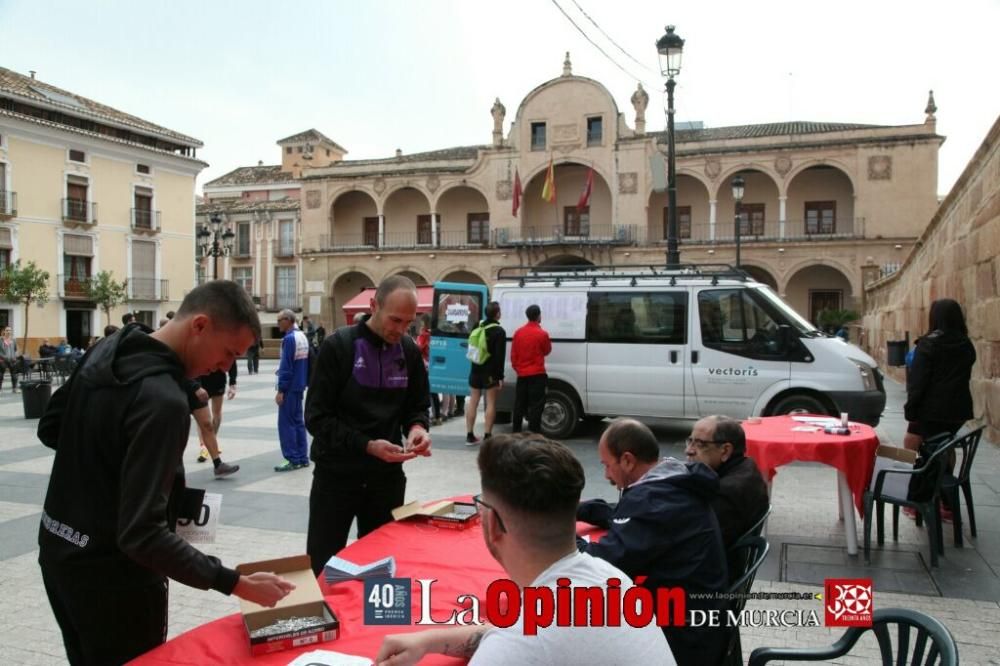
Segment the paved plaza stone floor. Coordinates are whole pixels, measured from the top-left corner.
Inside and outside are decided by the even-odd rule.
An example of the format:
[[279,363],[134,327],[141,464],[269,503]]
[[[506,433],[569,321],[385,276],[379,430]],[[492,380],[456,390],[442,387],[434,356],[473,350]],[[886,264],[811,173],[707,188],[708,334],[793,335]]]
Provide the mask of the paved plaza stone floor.
[[[946,624],[958,640],[962,664],[999,664],[1000,590],[1000,447],[984,441],[974,466],[974,494],[979,536],[973,540],[966,529],[966,547],[954,548],[949,525],[945,526],[946,553],[936,571],[928,568],[926,533],[904,518],[899,539],[875,554],[873,566],[865,567],[862,557],[846,555],[844,527],[837,517],[835,471],[822,465],[796,464],[780,469],[773,487],[773,509],[766,534],[772,549],[758,576],[754,592],[820,592],[824,577],[872,577],[876,607],[908,607],[933,614]],[[204,548],[230,564],[304,552],[310,469],[278,474],[271,470],[281,459],[277,439],[273,384],[275,362],[263,361],[259,376],[240,375],[238,396],[225,405],[220,437],[224,460],[241,464],[241,471],[228,479],[214,480],[210,463],[197,464],[197,438],[192,436],[184,456],[189,485],[224,494],[218,543]],[[11,394],[9,380],[0,398],[0,558],[3,562],[0,592],[0,665],[65,663],[61,639],[44,595],[37,563],[37,529],[53,454],[34,437],[37,421],[24,419],[20,394]],[[464,446],[464,425],[453,419],[434,431],[433,457],[407,463],[407,500],[423,500],[479,491],[474,448]],[[239,609],[236,599],[171,583],[170,637]],[[742,629],[744,658],[757,646],[815,646],[831,644],[840,634],[840,629],[759,627]],[[605,481],[595,447],[602,426],[593,423],[567,442],[583,463],[588,478],[584,496],[614,499],[618,493]],[[904,429],[901,387],[889,381],[889,403],[878,433],[884,443],[901,444]],[[682,456],[687,424],[655,424],[665,455]],[[823,617],[820,601],[752,600],[747,609],[813,610]],[[870,633],[853,653],[838,663],[872,664],[877,654]]]

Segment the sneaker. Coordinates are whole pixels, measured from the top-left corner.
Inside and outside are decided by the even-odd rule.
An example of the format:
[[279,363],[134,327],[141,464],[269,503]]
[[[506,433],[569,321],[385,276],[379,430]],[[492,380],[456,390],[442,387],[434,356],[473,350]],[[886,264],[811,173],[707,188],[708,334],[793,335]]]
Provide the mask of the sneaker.
[[953,511],[943,506],[941,506],[939,511],[939,515],[942,522],[949,523],[953,523],[954,520]]
[[453,412],[452,416],[456,416],[455,417],[464,415],[464,409],[457,409]]
[[902,507],[902,513],[907,517],[911,519],[915,519],[917,515],[916,509],[909,507]]
[[477,445],[480,441],[473,433],[467,433],[466,443],[465,441],[466,446],[473,446]]
[[432,419],[431,424],[435,426],[439,426],[443,423],[443,419],[440,417],[434,417],[436,418]]
[[283,464],[275,466],[274,469],[275,472],[285,472],[292,471],[299,468],[294,464],[289,461],[285,461]]
[[294,468],[297,469],[309,468],[310,464],[307,460],[307,462],[294,464]]
[[238,464],[230,464],[223,462],[213,470],[216,478],[221,478],[229,476],[239,471],[240,467]]
[[207,457],[205,453],[203,452],[204,453],[200,453],[196,460],[199,463],[203,463],[207,461]]

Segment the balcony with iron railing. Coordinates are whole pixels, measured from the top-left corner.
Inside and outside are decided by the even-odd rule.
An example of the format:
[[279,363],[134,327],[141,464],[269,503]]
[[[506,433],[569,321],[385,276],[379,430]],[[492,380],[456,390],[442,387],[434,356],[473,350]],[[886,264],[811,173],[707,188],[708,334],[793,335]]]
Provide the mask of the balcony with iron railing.
[[0,190],[0,220],[6,220],[11,219],[17,216],[17,193],[12,191]]
[[58,274],[58,293],[59,297],[65,300],[89,300],[89,288],[92,278],[88,276],[83,277],[79,276]]
[[590,224],[570,227],[563,226],[525,226],[513,229],[501,228],[493,231],[493,244],[497,247],[509,247],[523,245],[558,245],[562,244],[583,245],[633,245],[642,243],[645,237],[644,229],[638,225],[620,224]]
[[346,234],[322,235],[309,242],[304,252],[346,252],[378,249],[389,250],[421,250],[433,248],[458,249],[472,249],[490,246],[488,231],[481,235],[471,234],[465,230],[439,230],[436,244],[432,232],[388,232],[381,235],[377,234]]
[[93,225],[97,223],[97,203],[87,201],[82,199],[64,198],[61,206],[63,222],[72,226],[76,226]]
[[134,277],[128,279],[127,284],[128,299],[132,301],[169,301],[168,280],[164,279]]
[[300,294],[296,293],[292,294],[284,293],[282,294],[268,294],[260,299],[260,303],[265,311],[270,312],[276,312],[286,308],[297,312],[302,310],[302,299]]
[[280,240],[271,240],[271,249],[272,257],[279,259],[289,259],[295,257],[297,253],[297,245],[295,241]]
[[[804,220],[743,220],[740,224],[740,243],[749,244],[760,242],[802,242],[852,240],[864,238],[864,218],[853,218],[826,225]],[[735,219],[718,220],[714,226],[706,222],[679,223],[679,239],[681,243],[690,245],[735,243],[736,234]],[[648,243],[653,244],[666,243],[666,234],[661,223],[657,223],[654,227],[648,229]]]
[[133,231],[144,233],[158,233],[161,229],[161,212],[147,209],[137,208],[131,208],[131,227]]

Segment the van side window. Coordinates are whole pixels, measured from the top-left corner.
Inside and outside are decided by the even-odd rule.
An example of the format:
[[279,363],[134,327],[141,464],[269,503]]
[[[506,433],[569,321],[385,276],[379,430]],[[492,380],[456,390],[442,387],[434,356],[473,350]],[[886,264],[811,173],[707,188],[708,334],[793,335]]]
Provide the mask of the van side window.
[[587,341],[605,343],[659,344],[686,344],[688,292],[630,292],[591,292],[588,297],[587,326]]
[[779,325],[765,307],[752,297],[749,289],[734,289],[704,290],[698,294],[698,304],[702,344],[707,347],[754,358],[765,358],[785,355],[780,344]]
[[457,292],[437,293],[437,307],[432,317],[432,334],[436,336],[457,337],[467,337],[480,321],[481,303],[481,296],[477,293]]

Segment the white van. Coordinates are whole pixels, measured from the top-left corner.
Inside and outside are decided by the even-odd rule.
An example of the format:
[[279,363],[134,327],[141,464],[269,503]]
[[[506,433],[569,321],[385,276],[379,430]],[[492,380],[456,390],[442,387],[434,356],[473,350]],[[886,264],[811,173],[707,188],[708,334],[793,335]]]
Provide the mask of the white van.
[[[885,390],[875,361],[858,347],[822,333],[792,309],[767,286],[728,266],[688,266],[675,270],[623,266],[544,270],[502,268],[491,298],[501,304],[501,322],[509,337],[526,321],[524,311],[529,304],[541,306],[541,322],[552,338],[553,348],[545,363],[549,379],[542,428],[547,437],[564,438],[572,434],[580,419],[620,416],[692,419],[715,413],[737,418],[788,413],[798,409],[827,414],[849,413],[852,419],[876,426],[886,403]],[[506,380],[497,405],[500,412],[512,411],[516,374],[510,366],[508,342]]]

